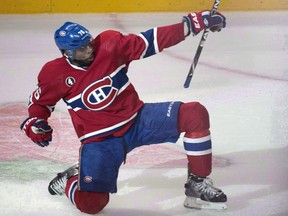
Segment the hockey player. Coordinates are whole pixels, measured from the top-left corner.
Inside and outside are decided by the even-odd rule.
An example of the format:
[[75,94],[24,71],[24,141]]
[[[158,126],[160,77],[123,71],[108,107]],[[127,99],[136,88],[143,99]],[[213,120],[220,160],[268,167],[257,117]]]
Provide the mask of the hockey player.
[[102,32],[94,38],[85,27],[73,22],[67,22],[55,32],[55,41],[63,56],[45,64],[38,75],[38,88],[31,94],[28,109],[29,117],[22,123],[21,128],[32,141],[42,147],[47,147],[52,140],[52,128],[48,125],[48,120],[57,102],[61,99],[65,101],[76,132],[81,144],[79,152],[79,162],[56,176],[50,183],[48,187],[50,194],[57,195],[65,194],[80,211],[90,214],[95,214],[101,211],[109,202],[109,194],[117,192],[117,177],[120,166],[125,160],[127,153],[140,146],[168,142],[175,143],[181,133],[184,133],[184,147],[187,153],[188,165],[188,177],[185,187],[186,199],[183,206],[190,208],[208,208],[225,209],[227,197],[221,190],[213,186],[211,180],[207,177],[211,172],[211,159],[212,155],[208,113],[204,106],[197,102],[182,103],[178,101],[155,103],[143,103],[139,98],[127,75],[129,65],[131,61],[149,57],[160,52],[166,48],[176,45],[190,35],[196,35],[204,29],[209,29],[214,32],[219,31],[226,26],[226,19],[222,14],[218,13],[211,15],[208,9],[200,12],[194,12],[184,16],[181,22],[172,25],[153,28],[136,35],[132,34],[124,35],[119,32],[110,30]]

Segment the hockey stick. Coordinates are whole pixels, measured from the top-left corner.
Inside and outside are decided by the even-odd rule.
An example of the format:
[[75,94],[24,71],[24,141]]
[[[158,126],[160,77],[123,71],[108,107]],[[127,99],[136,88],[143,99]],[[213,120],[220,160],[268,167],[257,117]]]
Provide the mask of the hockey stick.
[[[202,50],[204,46],[204,44],[208,36],[209,30],[210,29],[205,29],[202,36],[200,41],[196,52],[194,58],[193,63],[191,65],[189,72],[187,76],[184,84],[184,88],[188,88],[190,85],[190,83],[194,74],[194,72],[201,54]],[[216,13],[217,10],[220,2],[220,0],[215,0],[215,1],[211,10],[211,15]]]

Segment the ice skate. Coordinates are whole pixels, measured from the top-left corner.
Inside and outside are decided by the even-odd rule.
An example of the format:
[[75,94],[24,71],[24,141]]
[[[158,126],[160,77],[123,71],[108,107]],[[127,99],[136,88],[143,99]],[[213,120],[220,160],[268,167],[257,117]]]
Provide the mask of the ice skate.
[[185,195],[187,196],[184,202],[184,207],[188,208],[203,209],[208,209],[223,210],[227,208],[226,204],[227,198],[227,196],[219,189],[213,186],[212,180],[209,178],[201,178],[191,174],[189,174],[188,177],[187,182],[185,185],[186,190],[185,191]]
[[79,165],[78,161],[77,163],[76,163],[64,171],[60,173],[58,173],[56,177],[49,183],[48,190],[51,195],[62,195],[65,193],[65,189],[66,185],[68,179],[74,176],[78,175]]

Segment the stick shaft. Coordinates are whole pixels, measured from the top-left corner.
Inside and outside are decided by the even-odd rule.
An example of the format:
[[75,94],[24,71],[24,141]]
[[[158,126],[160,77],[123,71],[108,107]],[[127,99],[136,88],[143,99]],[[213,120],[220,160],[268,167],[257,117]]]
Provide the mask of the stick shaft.
[[[195,54],[194,58],[187,76],[184,84],[184,88],[188,88],[190,85],[196,67],[204,46],[204,44],[208,36],[209,30],[210,29],[205,29],[200,40],[197,50]],[[211,13],[212,15],[215,14],[218,8],[220,1],[221,0],[215,0],[215,1],[211,10]]]

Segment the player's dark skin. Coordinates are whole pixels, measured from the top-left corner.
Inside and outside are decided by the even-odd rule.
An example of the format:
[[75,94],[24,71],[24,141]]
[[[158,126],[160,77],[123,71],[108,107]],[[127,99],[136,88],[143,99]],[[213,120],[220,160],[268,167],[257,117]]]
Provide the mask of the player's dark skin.
[[[74,59],[70,59],[71,63],[77,66],[83,67],[87,67],[90,66],[94,59],[94,50],[92,45],[90,41],[89,43],[85,45],[74,50]],[[68,56],[68,53],[67,54]]]

